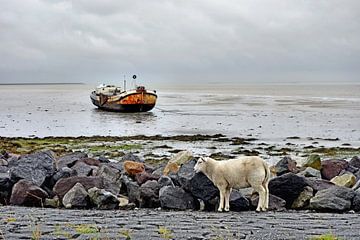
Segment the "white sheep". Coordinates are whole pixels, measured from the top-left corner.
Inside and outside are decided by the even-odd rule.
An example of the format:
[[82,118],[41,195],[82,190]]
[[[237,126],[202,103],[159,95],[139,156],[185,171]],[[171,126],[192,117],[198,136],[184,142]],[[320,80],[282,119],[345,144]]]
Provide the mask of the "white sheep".
[[[194,167],[195,172],[202,172],[209,178],[220,191],[220,202],[218,211],[229,211],[229,199],[232,188],[243,188],[252,187],[255,191],[259,193],[259,202],[256,211],[266,211],[268,207],[269,195],[268,185],[270,177],[270,170],[266,162],[262,158],[255,156],[250,156],[248,157],[239,157],[239,158],[221,161],[217,161],[211,158],[207,157],[199,159]],[[224,201],[225,203],[225,209],[224,206]]]

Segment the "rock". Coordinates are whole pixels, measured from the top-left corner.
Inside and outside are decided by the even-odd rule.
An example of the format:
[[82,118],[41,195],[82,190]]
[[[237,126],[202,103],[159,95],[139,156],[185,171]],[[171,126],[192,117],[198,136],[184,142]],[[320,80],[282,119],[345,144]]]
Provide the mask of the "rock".
[[170,177],[166,176],[161,176],[158,181],[160,188],[164,187],[165,186],[170,186],[175,187],[174,183],[173,182]]
[[180,167],[181,166],[176,163],[168,163],[163,170],[163,175],[167,176],[168,175],[170,174],[168,173],[177,173],[179,171]]
[[52,176],[50,181],[52,188],[56,183],[57,181],[63,178],[67,178],[69,177],[76,176],[77,172],[74,170],[68,167],[63,167]]
[[354,186],[356,182],[356,177],[351,173],[346,173],[346,174],[339,176],[337,176],[331,179],[330,182],[334,183],[336,185],[341,186],[348,187],[350,188]]
[[310,200],[313,196],[313,194],[314,190],[311,187],[307,186],[306,186],[302,192],[301,192],[299,196],[293,203],[291,207],[293,209],[303,209],[307,208],[310,202]]
[[104,188],[116,195],[117,195],[121,192],[120,191],[122,185],[121,178],[121,174],[119,170],[109,166],[106,164],[102,164],[99,168],[96,174],[98,176],[103,178],[104,180]]
[[74,166],[70,168],[76,171],[78,177],[79,176],[85,177],[87,176],[91,176],[92,174],[92,169],[93,171],[92,167],[83,162],[80,161],[76,162]]
[[285,157],[279,161],[275,166],[274,169],[277,176],[283,175],[283,174],[287,173],[292,172],[296,173],[297,171],[296,162],[289,157]]
[[124,165],[124,168],[125,172],[131,176],[135,176],[136,174],[141,173],[145,171],[145,167],[143,163],[136,162],[132,161],[125,161],[123,167]]
[[60,198],[58,199],[63,199],[64,195],[77,183],[80,183],[86,190],[92,188],[92,187],[103,188],[103,182],[102,178],[98,177],[84,177],[74,176],[76,177],[63,178],[58,181],[55,185],[53,189],[54,193]]
[[1,159],[0,157],[0,166],[8,166],[8,162],[4,159]]
[[190,151],[179,151],[175,156],[171,158],[166,166],[165,165],[164,171],[164,175],[168,175],[170,172],[175,173],[179,170],[180,166],[186,163],[194,157]]
[[87,158],[87,154],[82,152],[75,152],[63,156],[59,158],[56,162],[56,168],[59,169],[64,168],[62,167],[67,167],[71,168],[78,160],[82,159]]
[[243,196],[242,195],[239,191],[236,190],[232,190],[229,201],[230,205],[230,210],[233,211],[239,212],[240,211],[246,211],[250,209],[250,204],[248,199]]
[[103,189],[99,189],[95,187],[89,189],[88,192],[90,199],[91,204],[95,206],[98,209],[104,209],[111,210],[117,208],[119,204],[119,201],[117,197],[113,194]]
[[355,156],[350,160],[349,165],[359,169],[360,167],[360,158],[357,156]]
[[43,152],[39,152],[32,154],[21,156],[17,161],[13,163],[14,165],[10,167],[10,176],[12,180],[16,181],[20,179],[24,179],[32,182],[38,186],[41,186],[44,182],[46,177],[50,177],[54,174],[55,170],[54,162],[55,163],[54,153],[50,151],[45,151]]
[[305,163],[304,162],[303,167],[310,167],[312,168],[320,171],[321,169],[321,160],[319,155],[317,154],[311,154],[307,159]]
[[9,172],[9,168],[6,166],[0,166],[0,173],[8,173]]
[[335,184],[330,182],[330,181],[322,179],[308,178],[305,179],[305,180],[308,185],[316,192],[322,190],[335,186]]
[[202,200],[206,203],[208,201],[209,201],[217,196],[219,196],[219,191],[217,187],[207,178],[207,176],[202,173],[196,173],[192,178],[190,182],[190,187],[189,192],[195,197]]
[[142,208],[155,208],[160,207],[159,194],[160,187],[157,181],[153,180],[152,180],[143,184],[139,189],[140,192],[139,205]]
[[297,176],[296,174],[292,173],[288,173],[272,179],[271,179],[269,183],[269,193],[277,196],[285,200],[286,202],[286,208],[290,208],[294,201],[304,189],[307,184],[304,177]]
[[352,200],[355,196],[355,192],[349,188],[337,186],[333,186],[333,187],[326,189],[318,191],[314,197],[310,200],[310,203],[309,208],[315,210],[319,211],[342,212],[349,210],[350,210]]
[[159,178],[159,176],[154,175],[145,171],[144,172],[136,174],[135,177],[136,180],[139,185],[141,185],[150,180],[156,180],[156,182]]
[[56,195],[54,198],[46,198],[44,202],[44,207],[53,208],[59,208],[61,204],[59,199]]
[[[269,194],[269,206],[268,210],[271,211],[281,211],[285,210],[286,202],[285,200],[281,198],[271,194]],[[256,208],[258,204],[259,198],[258,194],[254,194],[251,198],[251,204],[253,209],[255,209]]]
[[0,173],[0,204],[5,204],[5,205],[9,204],[10,197],[14,183],[14,182],[10,180],[10,177],[8,173]]
[[66,193],[62,199],[62,202],[66,209],[67,208],[86,208],[89,204],[89,197],[88,193],[82,184],[78,182]]
[[352,202],[352,207],[351,207],[354,211],[359,212],[360,210],[360,190],[356,190],[355,193],[355,195]]
[[90,166],[93,166],[100,167],[100,166],[102,162],[99,160],[92,158],[80,158],[82,159],[78,160],[78,162],[82,162]]
[[129,161],[141,163],[144,163],[144,161],[142,160],[137,156],[132,153],[127,153],[129,154],[125,154],[121,159],[121,162]]
[[47,192],[42,189],[38,186],[34,184],[34,183],[27,180],[19,180],[13,187],[10,199],[10,204],[14,205],[35,206],[39,207],[43,206],[45,198],[49,197],[48,196]]
[[194,159],[182,165],[176,175],[171,174],[170,177],[176,176],[173,178],[172,178],[176,186],[176,181],[184,190],[189,192],[191,187],[191,182],[193,178],[195,175],[194,167],[196,163],[196,162]]
[[128,197],[124,196],[119,196],[121,197],[118,197],[119,204],[119,208],[121,209],[125,207],[129,204],[129,200]]
[[199,205],[199,204],[194,198],[192,195],[184,191],[182,188],[170,186],[166,186],[162,188],[161,188],[159,192],[159,198],[161,207],[165,209],[185,210],[186,209],[197,209]]
[[311,167],[306,167],[304,170],[297,174],[300,176],[309,177],[313,177],[321,179],[321,172],[318,170]]
[[138,184],[130,179],[128,176],[124,175],[122,175],[121,178],[122,185],[126,187],[126,193],[127,191],[129,201],[134,204],[139,205],[140,195],[140,188]]
[[323,179],[329,180],[339,175],[341,171],[346,169],[349,165],[349,164],[346,160],[342,160],[332,159],[333,160],[328,160],[322,161],[322,165],[321,174]]

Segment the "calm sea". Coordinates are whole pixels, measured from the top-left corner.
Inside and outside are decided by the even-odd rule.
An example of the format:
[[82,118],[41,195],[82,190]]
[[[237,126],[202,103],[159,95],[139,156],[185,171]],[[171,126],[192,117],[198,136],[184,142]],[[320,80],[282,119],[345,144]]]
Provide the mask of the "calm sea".
[[250,85],[240,84],[208,84],[210,85],[156,86],[158,101],[156,107],[151,112],[143,113],[122,113],[106,112],[98,109],[92,105],[89,95],[96,85],[0,85],[0,99],[1,103],[0,120],[0,136],[18,137],[47,136],[85,136],[100,135],[123,136],[145,134],[143,135],[214,134],[220,133],[229,136],[250,136],[271,141],[278,141],[290,136],[329,138],[340,138],[342,142],[360,143],[360,84],[303,85],[263,84]]

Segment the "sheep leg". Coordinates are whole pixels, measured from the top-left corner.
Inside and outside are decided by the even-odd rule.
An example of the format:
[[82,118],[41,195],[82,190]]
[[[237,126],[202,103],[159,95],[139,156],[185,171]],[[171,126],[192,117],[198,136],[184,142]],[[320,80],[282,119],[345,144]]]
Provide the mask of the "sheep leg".
[[225,190],[221,188],[221,190],[219,187],[220,193],[220,201],[218,209],[219,212],[222,212],[224,208],[224,203],[226,192]]
[[229,211],[230,207],[229,202],[230,196],[232,189],[230,188],[226,188],[225,197],[225,209],[223,209],[227,212]]
[[254,190],[259,193],[259,198],[258,205],[256,209],[257,212],[263,211],[267,210],[265,208],[266,195],[265,192],[265,188],[261,185],[257,186],[253,186]]
[[265,210],[267,210],[269,206],[269,191],[268,184],[266,183],[264,184],[265,194]]

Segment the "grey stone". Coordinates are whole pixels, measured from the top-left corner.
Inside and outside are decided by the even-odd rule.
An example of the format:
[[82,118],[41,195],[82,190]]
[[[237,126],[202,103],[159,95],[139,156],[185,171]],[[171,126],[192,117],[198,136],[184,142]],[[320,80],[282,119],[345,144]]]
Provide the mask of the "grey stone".
[[140,186],[139,190],[140,192],[139,201],[139,205],[140,207],[151,208],[155,208],[160,207],[159,194],[160,187],[157,181],[153,180],[149,181],[148,181],[141,186]]
[[85,163],[80,161],[79,161],[75,163],[75,165],[70,168],[74,170],[75,170],[77,174],[77,176],[86,177],[86,176],[90,176],[93,174],[91,174],[93,169],[92,168],[92,167]]
[[250,209],[250,204],[248,199],[243,196],[240,192],[236,190],[232,190],[229,200],[230,208],[231,211],[246,211]]
[[141,158],[136,155],[132,153],[128,153],[126,154],[121,158],[121,162],[127,161],[131,161],[144,163],[144,160],[140,159]]
[[122,187],[121,175],[120,171],[117,169],[107,165],[108,164],[102,164],[99,168],[96,174],[98,176],[103,178],[104,180],[104,187],[109,191],[116,195],[117,195],[120,193],[121,185]]
[[[269,195],[269,203],[268,210],[271,211],[282,211],[286,209],[286,201],[283,199],[277,196],[270,194]],[[251,204],[254,210],[256,208],[258,204],[259,198],[258,194],[254,194],[251,198]]]
[[278,176],[282,175],[286,173],[292,172],[296,173],[297,171],[296,162],[289,157],[285,157],[279,161],[275,166],[276,175]]
[[20,179],[24,179],[32,182],[38,186],[41,186],[44,182],[46,177],[50,177],[54,174],[55,170],[55,165],[54,167],[55,160],[54,153],[50,151],[45,151],[43,152],[39,152],[32,154],[22,156],[15,162],[14,162],[10,168],[10,176],[12,180],[16,181]]
[[170,186],[175,187],[174,183],[173,182],[170,177],[166,176],[161,176],[158,181],[160,188],[164,187],[165,186]]
[[56,162],[56,168],[59,169],[63,168],[64,167],[70,167],[70,168],[79,160],[85,158],[87,158],[87,154],[82,152],[75,152],[63,156],[59,158]]
[[195,209],[199,206],[198,202],[194,199],[192,195],[184,191],[182,188],[170,186],[165,186],[160,189],[159,194],[159,198],[161,207],[165,209],[185,210],[186,209]]
[[285,200],[286,202],[286,208],[290,208],[294,201],[304,189],[308,184],[307,183],[304,177],[298,176],[296,174],[292,173],[288,173],[281,176],[271,179],[269,183],[269,193],[277,196]]
[[306,167],[304,170],[297,174],[300,176],[309,177],[313,177],[321,179],[321,172],[318,170],[311,167]]
[[355,196],[355,192],[349,188],[337,186],[333,186],[333,187],[326,189],[318,191],[314,197],[310,200],[310,203],[309,208],[315,210],[319,211],[342,212],[349,210],[351,206],[352,200]]
[[360,158],[358,156],[354,156],[350,161],[349,164],[354,167],[359,169],[360,167]]
[[119,201],[116,196],[112,193],[103,189],[99,189],[95,187],[88,190],[89,195],[91,204],[95,206],[98,209],[105,209],[109,210],[117,208],[119,204]]
[[293,209],[303,209],[307,208],[310,202],[310,200],[313,196],[313,194],[314,190],[311,187],[307,186],[306,186],[302,192],[301,192],[299,196],[293,203],[291,207]]
[[84,187],[81,183],[76,183],[64,196],[62,199],[62,201],[63,205],[67,208],[86,208],[89,204],[89,197],[88,193]]

